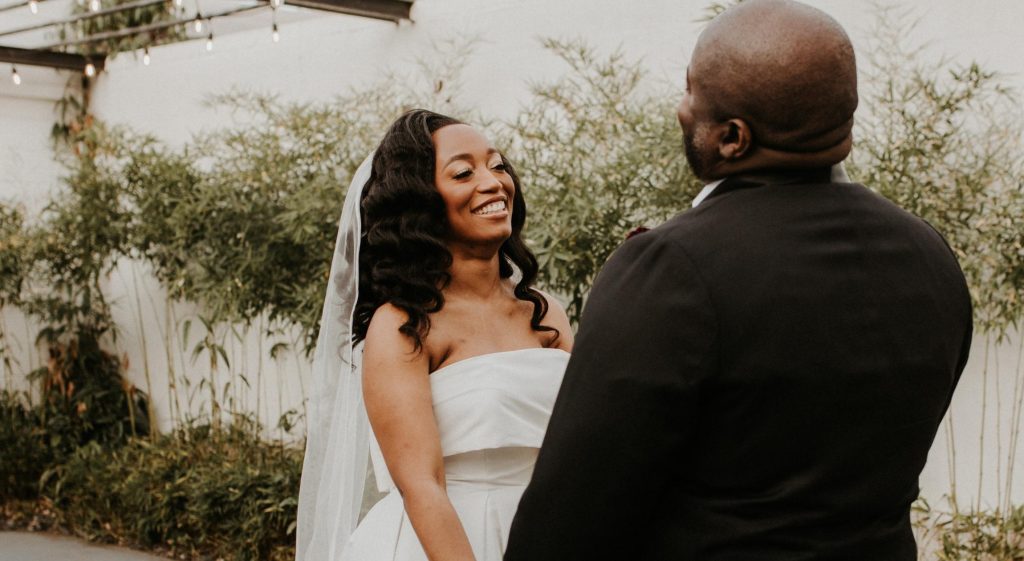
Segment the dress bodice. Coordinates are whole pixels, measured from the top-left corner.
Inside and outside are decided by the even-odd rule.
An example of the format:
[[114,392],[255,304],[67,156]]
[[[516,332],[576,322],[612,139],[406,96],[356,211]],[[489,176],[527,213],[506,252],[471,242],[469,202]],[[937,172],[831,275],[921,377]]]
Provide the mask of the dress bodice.
[[[543,438],[570,354],[558,349],[531,348],[480,355],[452,363],[430,374],[433,408],[440,436],[442,453],[448,463],[454,456],[476,451],[504,448],[539,448]],[[379,490],[386,491],[393,487],[375,437],[371,442],[371,457]]]

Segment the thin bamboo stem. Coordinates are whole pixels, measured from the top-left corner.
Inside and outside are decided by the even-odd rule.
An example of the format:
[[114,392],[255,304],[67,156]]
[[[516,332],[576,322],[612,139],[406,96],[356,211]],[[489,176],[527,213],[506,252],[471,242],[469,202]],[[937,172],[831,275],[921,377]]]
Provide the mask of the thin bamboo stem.
[[[28,368],[25,374],[29,374],[37,368],[35,361],[37,349],[35,342],[31,336],[29,326],[30,318],[25,315],[23,325],[25,332],[25,346],[27,350],[26,354],[28,358]],[[35,404],[35,388],[30,384],[28,389],[29,403],[30,406]]]
[[954,410],[951,404],[947,414],[947,420],[945,424],[947,444],[947,455],[948,471],[950,491],[950,504],[954,514],[958,514],[959,510],[957,496],[957,479],[956,474],[957,470],[955,437],[954,428]]
[[[281,420],[285,414],[284,401],[284,378],[278,369],[275,378],[277,383],[278,401],[278,420],[277,424],[279,441],[283,443],[285,439],[285,430]],[[261,348],[261,356],[262,354],[262,346]]]
[[148,350],[148,344],[142,311],[142,306],[138,276],[137,266],[134,262],[128,264],[132,269],[132,278],[134,293],[136,304],[136,318],[138,325],[141,348],[143,359],[143,366],[146,385],[146,390],[148,395],[147,404],[147,413],[149,417],[149,436],[154,440],[158,434],[156,413],[154,403],[154,397],[152,380]]
[[9,341],[7,321],[3,311],[6,306],[0,305],[0,360],[0,366],[4,371],[4,377],[5,389],[13,392],[14,390],[13,356],[13,349]]
[[[186,402],[185,417],[179,420],[186,422],[192,417],[192,402],[189,389],[191,385],[188,375],[189,370],[184,357],[184,349],[187,343],[178,344],[178,330],[181,324],[177,317],[176,307],[173,301],[168,300],[167,311],[167,321],[169,322],[167,328],[169,337],[173,337],[173,344],[171,348],[177,350],[177,362],[181,367],[181,377],[185,384]],[[178,414],[182,416],[182,408],[179,400],[178,405]],[[175,363],[174,359],[170,358],[168,363]],[[169,347],[167,352],[170,357],[172,353]],[[176,378],[175,385],[177,387],[178,380]]]
[[995,348],[993,355],[996,401],[996,412],[995,416],[996,426],[996,502],[997,508],[1001,507],[1003,503],[1002,496],[1004,481],[1002,477],[1002,462],[1003,458],[1002,437],[1002,412],[1001,369],[1000,365],[999,340],[997,339],[993,344]]
[[299,380],[301,395],[301,403],[303,411],[304,427],[304,433],[308,433],[308,424],[309,420],[308,413],[308,398],[303,379],[301,363],[299,357],[298,344],[301,334],[296,334],[292,342],[291,352],[296,364],[296,368],[295,375]]
[[977,492],[974,507],[975,511],[981,511],[981,506],[984,475],[984,465],[985,437],[987,417],[987,403],[989,362],[991,342],[991,336],[986,334],[982,378],[982,394],[981,417],[981,426],[979,438],[979,449],[978,456],[979,462]]
[[[238,400],[240,388],[244,384],[238,383],[240,376],[243,377],[248,373],[248,355],[246,345],[251,328],[247,323],[242,333],[233,343],[238,351],[239,355],[239,360],[235,363],[239,365],[237,372],[233,370],[232,379],[233,384],[232,389],[233,398],[236,402],[235,407],[238,408],[240,403],[245,403]],[[243,412],[236,409],[236,413]],[[243,404],[241,407],[246,408]]]
[[[172,305],[170,299],[165,299],[165,309],[162,328],[159,320],[157,323],[163,345],[167,370],[166,374],[167,384],[169,417],[172,431],[177,426],[181,412],[177,389],[176,374],[173,362],[172,346],[174,342],[167,339],[170,332],[170,318],[169,307]],[[153,303],[152,294],[147,291],[147,295],[154,313],[154,317],[160,318]]]
[[1019,442],[1022,430],[1022,412],[1024,412],[1024,332],[1018,331],[1018,346],[1017,363],[1013,394],[1014,402],[1011,411],[1011,428],[1009,448],[1007,459],[1007,474],[1004,501],[1004,512],[1011,512],[1013,502],[1013,483]]

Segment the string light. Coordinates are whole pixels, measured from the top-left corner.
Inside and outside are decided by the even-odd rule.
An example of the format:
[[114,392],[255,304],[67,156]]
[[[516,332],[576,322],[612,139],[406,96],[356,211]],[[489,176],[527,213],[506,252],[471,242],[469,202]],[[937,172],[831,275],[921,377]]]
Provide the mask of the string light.
[[208,52],[213,50],[214,43],[213,42],[213,34],[211,30],[207,38],[206,45],[206,49]]
[[270,0],[270,4],[273,9],[276,9],[280,7],[284,4],[284,0]]
[[143,63],[145,66],[149,66],[151,61],[151,59],[148,46],[147,45],[144,49],[143,58]]
[[203,29],[203,26],[201,14],[197,13],[195,18],[193,21],[195,33],[201,33]]
[[84,72],[86,76],[91,78],[96,75],[96,70],[95,66],[91,63],[87,63],[85,67]]
[[100,0],[90,0],[89,4],[89,8],[91,12],[96,12],[100,11],[101,7],[101,5]]
[[277,15],[277,8],[272,5],[272,41],[277,44],[280,40],[280,35],[276,19]]
[[18,73],[15,67],[12,66],[11,77],[12,81],[16,86],[20,86],[22,82],[22,78]]
[[29,0],[28,5],[29,8],[32,14],[37,14],[38,12],[38,1],[36,0]]

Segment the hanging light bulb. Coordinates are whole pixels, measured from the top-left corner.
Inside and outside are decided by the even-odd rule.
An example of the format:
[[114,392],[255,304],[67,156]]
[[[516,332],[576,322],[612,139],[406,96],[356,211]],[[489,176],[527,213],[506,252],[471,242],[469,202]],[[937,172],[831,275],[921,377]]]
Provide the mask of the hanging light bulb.
[[29,8],[32,14],[37,14],[38,12],[38,1],[36,0],[29,0],[28,5]]
[[95,66],[91,63],[87,63],[85,67],[84,72],[86,76],[91,78],[96,75],[96,70]]
[[207,38],[206,45],[206,49],[208,52],[213,50],[214,43],[213,42],[213,34],[214,33],[210,32]]
[[280,40],[280,35],[277,24],[275,23],[274,22],[272,29],[272,39],[274,43],[278,43]]
[[22,82],[22,79],[18,73],[15,67],[12,66],[11,77],[12,81],[16,86],[20,86]]
[[143,63],[145,66],[149,66],[151,61],[151,59],[148,46],[147,45],[144,49],[143,59]]
[[195,33],[201,33],[203,29],[203,24],[201,15],[197,12],[195,19],[193,21]]
[[90,0],[89,4],[89,8],[91,12],[97,12],[101,9],[101,5],[100,0]]
[[284,4],[284,0],[270,0],[271,8],[276,9],[280,7]]

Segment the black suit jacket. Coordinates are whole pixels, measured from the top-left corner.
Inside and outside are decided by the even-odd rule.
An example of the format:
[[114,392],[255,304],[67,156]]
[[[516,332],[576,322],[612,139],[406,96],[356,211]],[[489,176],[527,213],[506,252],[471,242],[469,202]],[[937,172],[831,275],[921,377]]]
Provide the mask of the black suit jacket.
[[925,222],[858,184],[830,183],[827,170],[777,175],[769,181],[738,177],[723,182],[700,206],[626,242],[609,260],[595,282],[536,468],[512,526],[505,561],[706,561],[817,560],[916,561],[916,548],[909,519],[909,507],[919,494],[918,477],[968,355],[972,332],[970,297],[961,269],[943,238]]

